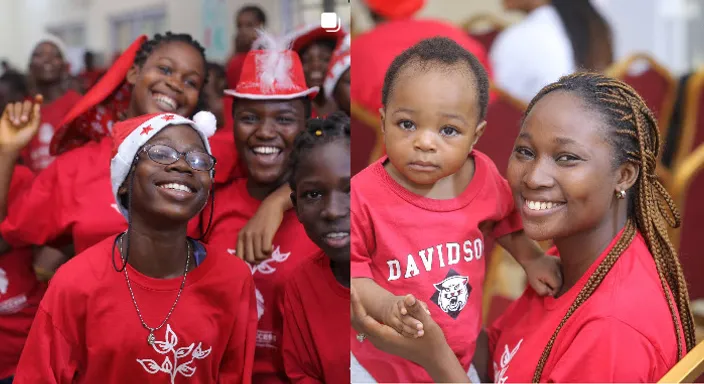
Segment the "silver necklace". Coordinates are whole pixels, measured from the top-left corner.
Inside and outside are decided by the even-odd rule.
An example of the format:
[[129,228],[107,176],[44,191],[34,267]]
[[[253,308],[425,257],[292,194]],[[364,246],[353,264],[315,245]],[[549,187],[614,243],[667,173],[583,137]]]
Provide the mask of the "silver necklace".
[[[160,329],[165,325],[172,314],[179,300],[185,285],[189,265],[191,250],[191,244],[187,239],[187,257],[182,281],[176,298],[170,310],[165,318],[158,327],[153,328],[148,326],[144,320],[135,298],[131,285],[126,266],[124,269],[124,273],[129,291],[136,310],[143,327],[149,331],[147,341],[150,346],[154,344],[155,340],[154,332]],[[124,261],[122,237],[121,236],[120,249],[121,256]]]

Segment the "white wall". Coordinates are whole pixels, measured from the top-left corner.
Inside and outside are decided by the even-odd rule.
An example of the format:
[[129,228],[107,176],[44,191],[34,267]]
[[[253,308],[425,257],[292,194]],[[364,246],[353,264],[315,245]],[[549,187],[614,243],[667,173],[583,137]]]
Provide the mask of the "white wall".
[[[198,40],[202,40],[202,4],[200,0],[22,0],[0,0],[0,57],[6,58],[15,66],[21,69],[26,68],[31,51],[48,27],[52,27],[81,23],[85,25],[87,48],[111,56],[112,42],[110,18],[150,8],[163,7],[167,14],[167,30],[191,34]],[[280,4],[281,0],[254,0],[250,1],[226,0],[227,14],[227,35],[229,40],[234,32],[234,16],[237,9],[246,4],[258,4],[267,14],[269,27],[274,33],[279,33],[282,9]]]

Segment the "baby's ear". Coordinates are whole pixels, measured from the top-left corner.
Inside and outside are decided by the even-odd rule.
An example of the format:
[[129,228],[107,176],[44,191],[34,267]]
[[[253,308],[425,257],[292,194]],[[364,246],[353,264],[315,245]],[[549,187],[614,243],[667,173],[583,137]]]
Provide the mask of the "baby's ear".
[[474,147],[484,132],[487,124],[486,120],[482,120],[477,126],[475,129],[475,135],[474,140],[472,144],[472,147]]

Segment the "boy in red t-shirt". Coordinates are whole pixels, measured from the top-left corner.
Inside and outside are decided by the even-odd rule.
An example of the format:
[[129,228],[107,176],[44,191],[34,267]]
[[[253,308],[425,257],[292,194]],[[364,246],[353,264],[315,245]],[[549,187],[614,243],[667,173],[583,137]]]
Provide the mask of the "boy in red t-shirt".
[[[420,300],[428,302],[429,312],[442,329],[455,354],[468,373],[481,326],[481,307],[485,268],[484,239],[489,235],[514,256],[526,271],[530,283],[541,295],[554,294],[562,283],[557,259],[544,254],[537,244],[525,236],[510,188],[489,158],[473,149],[486,125],[484,119],[489,97],[488,77],[477,58],[451,39],[438,37],[422,41],[398,56],[387,70],[382,95],[383,107],[380,111],[388,156],[373,164],[355,176],[351,210],[352,239],[351,244],[351,282],[370,315],[408,337],[423,337],[422,323],[407,315],[402,296],[411,293]],[[352,335],[352,381],[404,382],[431,381],[430,377],[421,367],[409,361],[381,352],[359,335]]]
[[282,352],[286,374],[293,383],[340,383],[349,382],[349,340],[348,336],[350,267],[349,259],[350,225],[349,221],[350,163],[350,121],[342,112],[336,112],[325,120],[315,119],[309,120],[306,130],[297,137],[291,157],[291,167],[290,186],[293,191],[292,196],[298,218],[303,225],[309,238],[323,250],[318,255],[301,263],[287,281],[279,298],[279,306],[283,317]]

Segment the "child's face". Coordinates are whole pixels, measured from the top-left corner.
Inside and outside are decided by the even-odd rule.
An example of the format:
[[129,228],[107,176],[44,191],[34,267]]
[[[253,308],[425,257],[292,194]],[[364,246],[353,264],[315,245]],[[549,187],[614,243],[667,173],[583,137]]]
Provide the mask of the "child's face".
[[295,175],[295,195],[296,211],[299,219],[303,225],[309,238],[324,251],[326,255],[336,262],[349,262],[350,258],[350,156],[350,148],[348,140],[338,140],[314,147],[309,153],[304,154]]
[[314,42],[302,52],[301,59],[306,80],[306,82],[309,87],[318,86],[322,86],[324,80],[326,75],[330,59],[331,59],[333,51],[330,47],[318,42]]
[[141,68],[133,66],[128,73],[127,81],[134,85],[129,110],[130,117],[154,113],[174,113],[184,116],[190,116],[196,108],[206,71],[204,59],[199,51],[191,45],[184,42],[175,41],[173,42],[163,43],[156,47]]
[[[134,181],[132,193],[133,202],[132,209],[136,212],[155,218],[162,218],[171,221],[185,223],[196,215],[206,205],[212,181],[209,171],[198,171],[191,168],[183,157],[171,165],[163,165],[151,160],[147,153],[140,153],[138,162],[134,168]],[[146,145],[162,145],[170,147],[182,153],[193,151],[207,153],[202,140],[198,133],[192,127],[185,125],[173,125],[165,128],[148,141]],[[163,188],[164,185],[173,183],[188,186],[189,192]],[[129,175],[119,192],[123,194],[128,192]]]
[[455,65],[436,68],[411,64],[401,69],[397,76],[386,106],[381,109],[382,127],[386,149],[391,164],[410,185],[432,185],[441,179],[456,173],[465,163],[471,150],[483,131],[484,123],[479,123],[478,96],[474,79],[466,65]]
[[48,42],[43,42],[38,44],[32,53],[30,63],[29,70],[32,76],[37,80],[43,83],[52,83],[60,81],[62,76],[66,69],[66,64],[59,49],[52,43]]
[[218,77],[218,71],[209,71],[208,82],[203,90],[205,94],[208,105],[208,110],[214,114],[218,122],[218,126],[220,126],[224,120],[223,102],[224,92],[226,88],[226,81],[224,78]]
[[339,109],[346,113],[349,117],[350,113],[350,69],[344,72],[337,84],[333,94],[333,96],[337,104]]
[[305,117],[304,103],[299,99],[295,100],[271,101],[236,99],[234,103],[233,116],[236,148],[240,157],[246,165],[250,179],[260,185],[270,185],[281,182],[287,169],[287,164],[296,135],[304,129]]

